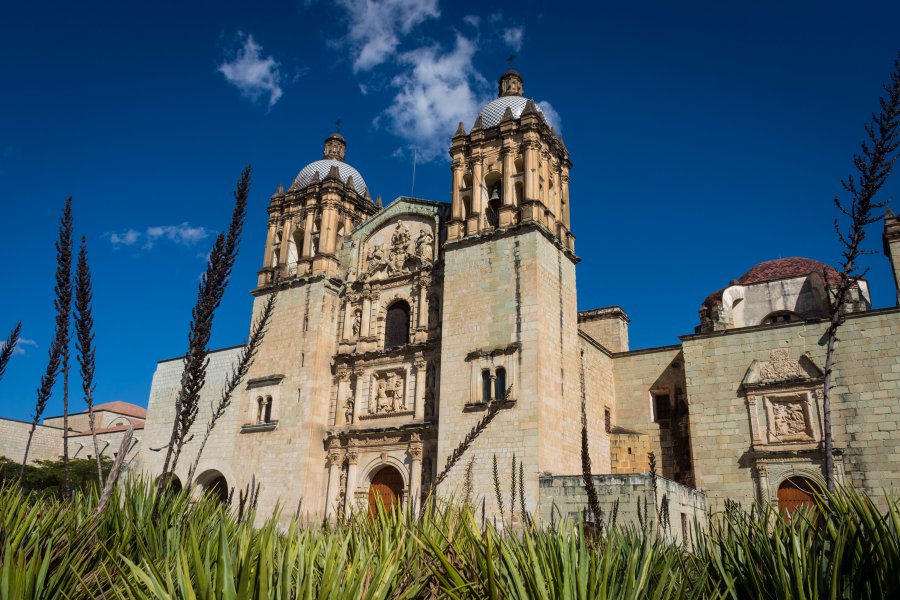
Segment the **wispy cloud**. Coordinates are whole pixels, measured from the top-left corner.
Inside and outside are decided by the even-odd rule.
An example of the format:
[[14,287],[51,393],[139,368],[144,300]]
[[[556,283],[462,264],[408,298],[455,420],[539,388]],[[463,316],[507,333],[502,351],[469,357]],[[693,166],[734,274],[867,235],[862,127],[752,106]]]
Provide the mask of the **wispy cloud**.
[[481,17],[477,15],[466,15],[463,19],[466,23],[473,27],[477,29],[481,22]]
[[124,247],[133,246],[139,243],[144,250],[153,248],[156,242],[163,239],[184,246],[192,246],[210,236],[212,231],[202,226],[193,226],[185,222],[178,225],[171,225],[147,227],[145,231],[141,232],[130,228],[120,233],[107,231],[104,235],[114,247]]
[[255,102],[268,96],[268,107],[273,107],[283,94],[281,85],[282,79],[279,63],[271,56],[262,56],[262,46],[256,43],[252,35],[238,32],[238,36],[242,43],[232,60],[222,63],[218,68],[228,82],[236,86],[244,96]]
[[[27,353],[25,347],[37,348],[38,346],[36,341],[28,338],[20,337],[17,342],[17,343],[13,349],[13,355],[26,355]],[[3,342],[0,346],[0,351],[6,348],[6,342]]]
[[522,47],[524,34],[524,27],[518,26],[520,27],[513,27],[505,29],[503,33],[503,40],[510,48],[516,52],[520,51]]
[[475,42],[457,33],[454,49],[446,52],[437,44],[400,54],[397,61],[408,69],[393,78],[392,85],[398,90],[391,104],[384,112],[389,129],[396,135],[417,148],[417,152],[422,160],[430,160],[446,152],[447,142],[460,121],[469,122],[486,101],[487,82],[474,67],[472,60],[476,50]]
[[415,27],[430,18],[437,18],[440,14],[437,0],[338,0],[337,4],[346,11],[349,22],[347,38],[354,54],[353,63],[354,72],[367,71],[385,62],[395,54],[400,43],[401,36],[408,34]]
[[557,133],[561,133],[562,129],[562,124],[560,115],[548,101],[540,101],[536,103],[543,113],[548,123],[553,126]]

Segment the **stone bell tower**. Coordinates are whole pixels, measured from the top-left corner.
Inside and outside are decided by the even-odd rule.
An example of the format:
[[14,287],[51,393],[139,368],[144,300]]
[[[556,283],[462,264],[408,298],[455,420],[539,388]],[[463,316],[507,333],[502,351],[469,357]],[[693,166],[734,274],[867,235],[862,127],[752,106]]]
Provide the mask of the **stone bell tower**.
[[454,240],[523,223],[537,223],[546,228],[570,251],[574,251],[574,238],[570,232],[569,194],[568,190],[570,163],[567,149],[532,99],[524,98],[523,78],[516,71],[508,70],[498,81],[498,98],[484,108],[467,135],[462,122],[453,138],[450,153],[452,160],[452,213],[447,239]]
[[[511,465],[513,455],[522,466],[527,510],[538,509],[538,473],[579,474],[580,401],[574,239],[570,231],[568,183],[571,164],[565,146],[534,101],[524,97],[523,77],[510,69],[499,78],[498,97],[482,109],[468,135],[461,122],[449,150],[452,160],[452,203],[445,254],[440,386],[441,407],[437,465],[442,464],[493,402],[504,402],[503,409],[469,452],[477,457],[474,467],[475,495],[486,499],[489,513],[495,510],[491,470],[494,454],[501,465]],[[456,466],[444,485],[449,494],[461,485],[466,465]]]
[[372,201],[364,179],[357,170],[345,162],[347,143],[338,132],[325,139],[323,157],[303,167],[288,190],[280,186],[268,205],[268,228],[263,267],[258,273],[258,284],[254,294],[253,317],[254,323],[270,295],[278,292],[276,307],[267,332],[243,385],[239,419],[242,425],[234,447],[237,480],[248,482],[253,475],[267,493],[260,495],[260,510],[273,510],[276,499],[295,506],[303,496],[303,505],[313,514],[325,513],[326,451],[322,441],[329,423],[333,373],[330,365],[337,350],[339,316],[347,273],[339,258],[343,241],[357,226],[379,210]]

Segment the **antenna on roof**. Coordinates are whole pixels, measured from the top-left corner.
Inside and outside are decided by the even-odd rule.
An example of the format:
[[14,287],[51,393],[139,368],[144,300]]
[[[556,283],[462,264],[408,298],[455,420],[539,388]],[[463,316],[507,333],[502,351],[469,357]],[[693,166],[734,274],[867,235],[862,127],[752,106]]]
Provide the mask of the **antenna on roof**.
[[415,178],[416,166],[416,151],[417,149],[415,144],[413,147],[413,162],[412,179],[411,192],[410,197],[414,197]]

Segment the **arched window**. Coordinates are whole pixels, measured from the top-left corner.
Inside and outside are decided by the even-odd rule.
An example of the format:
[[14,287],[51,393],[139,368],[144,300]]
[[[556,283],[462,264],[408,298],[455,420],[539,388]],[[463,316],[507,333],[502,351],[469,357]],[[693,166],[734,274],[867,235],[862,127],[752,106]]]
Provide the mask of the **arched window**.
[[791,311],[777,311],[772,313],[771,313],[764,318],[761,324],[764,325],[773,325],[801,321],[804,319],[799,315]]
[[492,384],[489,370],[485,369],[482,372],[482,403],[489,403],[491,399]]
[[499,212],[502,201],[502,197],[501,182],[497,181],[490,189],[488,204],[485,213],[486,220],[489,225],[494,228],[499,227]]
[[465,219],[469,217],[472,213],[471,204],[471,199],[469,196],[465,196],[462,198],[463,214],[463,218]]
[[265,405],[263,413],[264,423],[270,423],[272,419],[271,420],[272,410],[272,396],[267,396],[265,401]]
[[257,398],[257,409],[256,424],[263,423],[264,412],[265,408],[265,404],[264,400],[262,396]]
[[391,348],[408,344],[409,340],[410,318],[410,306],[406,301],[400,300],[390,305],[387,311],[385,327],[385,348]]
[[506,391],[506,372],[504,367],[497,367],[495,374],[495,388],[494,399],[501,400],[505,399]]

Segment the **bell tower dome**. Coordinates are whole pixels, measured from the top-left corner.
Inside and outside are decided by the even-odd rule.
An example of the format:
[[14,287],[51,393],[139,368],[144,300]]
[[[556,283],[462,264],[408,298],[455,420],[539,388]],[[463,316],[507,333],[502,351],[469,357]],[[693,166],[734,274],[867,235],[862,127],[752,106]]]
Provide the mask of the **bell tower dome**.
[[503,74],[498,81],[498,97],[511,96],[523,96],[523,80],[521,76],[517,71],[510,69]]

